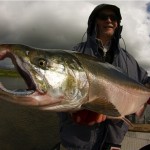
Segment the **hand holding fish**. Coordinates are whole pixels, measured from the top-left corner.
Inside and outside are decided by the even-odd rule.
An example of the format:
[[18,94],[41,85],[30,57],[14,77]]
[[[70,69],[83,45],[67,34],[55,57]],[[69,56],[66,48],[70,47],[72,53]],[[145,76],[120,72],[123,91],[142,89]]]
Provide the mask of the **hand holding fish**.
[[106,115],[101,114],[88,110],[82,110],[78,111],[74,113],[72,113],[72,118],[76,123],[84,125],[93,125],[97,123],[100,123],[106,120]]

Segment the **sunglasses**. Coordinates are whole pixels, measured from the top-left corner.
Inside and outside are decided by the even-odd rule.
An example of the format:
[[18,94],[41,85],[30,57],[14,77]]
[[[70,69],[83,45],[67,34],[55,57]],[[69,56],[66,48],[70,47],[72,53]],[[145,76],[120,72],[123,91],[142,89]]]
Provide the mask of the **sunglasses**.
[[112,21],[117,21],[118,19],[118,17],[114,14],[109,14],[99,13],[97,17],[98,19],[106,21],[104,20],[107,20],[108,18]]

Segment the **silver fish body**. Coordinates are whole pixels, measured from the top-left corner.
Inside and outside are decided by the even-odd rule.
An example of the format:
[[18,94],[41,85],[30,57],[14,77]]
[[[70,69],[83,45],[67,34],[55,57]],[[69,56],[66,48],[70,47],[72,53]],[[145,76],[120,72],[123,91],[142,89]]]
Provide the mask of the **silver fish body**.
[[2,86],[0,88],[0,99],[6,100],[20,104],[32,106],[51,111],[74,111],[79,110],[84,108],[104,114],[110,116],[118,117],[119,116],[125,116],[137,112],[146,102],[150,96],[150,90],[145,87],[139,83],[133,80],[128,77],[118,69],[113,66],[109,64],[101,63],[95,58],[78,53],[70,51],[64,50],[57,50],[51,49],[47,50],[37,49],[30,47],[22,45],[13,45],[10,44],[6,45],[0,45],[0,59],[3,59],[7,57],[11,58],[18,71],[24,79],[28,86],[27,91],[22,92],[18,92],[10,91],[6,89]]

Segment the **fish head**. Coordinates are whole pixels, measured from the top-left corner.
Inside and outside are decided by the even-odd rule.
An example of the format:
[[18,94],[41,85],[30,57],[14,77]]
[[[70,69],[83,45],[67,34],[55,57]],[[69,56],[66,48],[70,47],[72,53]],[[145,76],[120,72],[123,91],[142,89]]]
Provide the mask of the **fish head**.
[[19,90],[15,91],[6,89],[2,84],[0,87],[0,98],[9,101],[24,105],[33,106],[43,109],[46,109],[56,111],[67,111],[75,108],[76,109],[80,107],[85,100],[88,94],[88,90],[89,86],[86,74],[82,66],[76,57],[72,54],[66,51],[60,50],[44,50],[37,49],[22,45],[8,44],[0,45],[0,60],[9,57],[12,61],[16,69],[23,78],[26,83],[28,88],[25,90]]

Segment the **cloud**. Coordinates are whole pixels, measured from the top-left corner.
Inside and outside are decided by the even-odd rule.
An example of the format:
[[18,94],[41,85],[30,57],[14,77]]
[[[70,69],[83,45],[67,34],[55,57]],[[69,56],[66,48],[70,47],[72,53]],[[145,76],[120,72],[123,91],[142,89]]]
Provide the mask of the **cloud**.
[[[150,70],[150,27],[150,2],[146,1],[89,1],[21,1],[17,1],[9,2],[11,1],[4,2],[0,1],[0,19],[1,17],[0,26],[0,43],[19,43],[28,45],[36,47],[47,48],[53,48],[70,49],[77,43],[81,42],[83,34],[86,32],[88,16],[89,16],[94,7],[100,3],[109,3],[114,4],[120,7],[123,19],[122,21],[123,29],[122,36],[125,40],[127,51],[129,51],[145,69]],[[121,45],[125,47],[122,40]]]
[[80,42],[79,38],[81,39],[82,34],[85,32],[85,27],[87,20],[88,15],[90,11],[86,8],[91,8],[91,4],[83,2],[76,3],[74,2],[48,2],[50,1],[44,2],[38,1],[36,2],[12,2],[4,3],[0,5],[0,13],[3,14],[1,18],[0,28],[2,32],[0,36],[0,42],[12,42],[23,43],[35,46],[50,48],[71,48],[77,41]]

